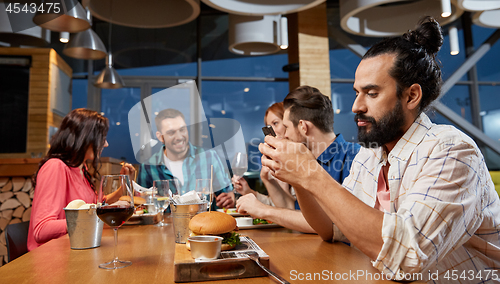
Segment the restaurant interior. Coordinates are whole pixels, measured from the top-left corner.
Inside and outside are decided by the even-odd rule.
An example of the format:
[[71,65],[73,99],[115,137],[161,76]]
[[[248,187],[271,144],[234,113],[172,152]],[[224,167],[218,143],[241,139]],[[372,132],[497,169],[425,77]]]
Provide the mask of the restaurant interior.
[[[0,0],[0,163],[0,266],[10,267],[5,231],[7,225],[29,222],[33,197],[31,177],[38,168],[38,164],[50,147],[50,138],[57,130],[64,116],[74,109],[85,108],[97,111],[109,119],[108,147],[103,150],[100,171],[102,175],[119,173],[123,161],[137,167],[151,151],[161,145],[154,135],[156,129],[152,121],[159,110],[174,105],[186,108],[191,142],[206,148],[220,148],[219,154],[229,175],[233,174],[231,161],[236,152],[245,151],[249,157],[244,177],[253,188],[265,193],[265,188],[259,178],[261,164],[258,146],[265,139],[262,130],[266,109],[274,103],[282,101],[290,91],[301,85],[314,86],[331,99],[334,115],[334,130],[350,142],[357,142],[357,129],[351,109],[355,96],[353,89],[355,71],[364,53],[375,43],[386,37],[401,35],[413,27],[423,15],[432,15],[443,27],[444,42],[437,56],[442,65],[443,85],[440,97],[426,113],[433,122],[453,125],[472,137],[481,149],[497,191],[500,195],[500,71],[500,20],[500,1],[436,0],[403,1],[399,0],[285,0],[267,1],[181,0],[171,1],[59,0],[64,14],[39,13],[39,8],[48,1],[20,1]],[[286,268],[275,266],[270,251],[265,251],[270,255],[271,266],[286,274]],[[112,234],[108,232],[106,244],[112,249]],[[155,101],[155,97],[167,95],[168,99]],[[133,115],[136,108],[142,108],[137,115]],[[172,249],[173,244],[165,244],[165,248]],[[286,263],[286,257],[280,255],[280,260]],[[55,282],[68,280],[61,276]],[[108,274],[104,279],[115,281]]]

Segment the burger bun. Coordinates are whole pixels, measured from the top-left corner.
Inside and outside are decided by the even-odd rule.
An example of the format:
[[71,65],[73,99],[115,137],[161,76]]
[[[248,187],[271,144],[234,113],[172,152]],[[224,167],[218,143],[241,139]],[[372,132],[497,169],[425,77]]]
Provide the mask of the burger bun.
[[189,229],[194,233],[198,235],[217,235],[227,233],[233,231],[236,227],[236,220],[231,216],[227,214],[220,212],[214,211],[206,212],[200,213],[194,216],[190,221],[189,225]]

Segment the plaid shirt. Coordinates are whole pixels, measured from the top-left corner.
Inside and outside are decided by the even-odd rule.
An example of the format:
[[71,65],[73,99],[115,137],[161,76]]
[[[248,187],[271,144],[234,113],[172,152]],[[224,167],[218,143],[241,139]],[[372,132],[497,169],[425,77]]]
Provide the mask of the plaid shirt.
[[[211,165],[214,165],[214,174],[213,189],[215,193],[226,192],[232,191],[232,184],[228,176],[227,170],[223,165],[216,152],[212,149],[206,150],[202,148],[194,146],[189,142],[189,148],[188,155],[184,160],[182,167],[184,183],[178,193],[182,194],[186,192],[195,190],[196,184],[196,179],[210,179],[211,175]],[[153,180],[165,180],[174,178],[171,172],[165,165],[164,154],[165,146],[163,146],[160,151],[154,154],[147,162],[140,165],[138,177],[138,184],[144,187],[149,188],[153,186]]]
[[[376,200],[378,177],[382,166],[389,162],[388,183],[390,194],[390,212],[384,213],[382,232],[383,246],[373,265],[385,274],[394,278],[398,273],[415,273],[422,272],[423,279],[432,283],[490,283],[500,278],[500,272],[486,270],[500,268],[500,202],[482,155],[473,140],[452,126],[433,124],[426,115],[422,113],[387,156],[382,148],[371,149],[363,148],[355,158],[349,175],[342,184],[367,205],[374,207]],[[339,229],[334,225],[334,240],[346,240]],[[467,278],[454,278],[452,272]]]

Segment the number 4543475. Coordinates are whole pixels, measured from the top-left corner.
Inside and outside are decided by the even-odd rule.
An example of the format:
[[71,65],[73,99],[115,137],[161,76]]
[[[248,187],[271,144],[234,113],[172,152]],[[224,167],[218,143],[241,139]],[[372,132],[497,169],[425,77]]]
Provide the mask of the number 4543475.
[[482,270],[477,271],[473,270],[464,271],[456,270],[449,270],[445,272],[444,278],[448,280],[457,281],[458,279],[465,280],[491,280],[498,281],[499,277],[496,270],[488,270],[480,271]]
[[35,12],[44,13],[54,13],[56,14],[61,13],[61,3],[48,3],[46,2],[39,5],[36,3],[9,3],[6,7],[5,11],[9,13],[19,14],[20,13],[37,13]]

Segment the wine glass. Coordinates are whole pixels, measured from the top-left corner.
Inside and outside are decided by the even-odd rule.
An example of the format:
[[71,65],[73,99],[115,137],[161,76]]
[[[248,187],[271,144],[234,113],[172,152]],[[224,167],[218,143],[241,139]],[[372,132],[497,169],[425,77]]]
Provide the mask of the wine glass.
[[248,163],[247,153],[237,152],[234,157],[231,164],[233,173],[233,177],[234,176],[240,177],[237,179],[242,178],[243,174],[247,171]]
[[160,222],[158,222],[156,226],[163,227],[161,226],[166,226],[169,224],[164,222],[165,215],[164,211],[168,209],[169,205],[169,199],[171,195],[171,191],[172,185],[171,187],[172,180],[155,180],[153,183],[153,200],[156,210],[161,212],[161,217]]
[[197,179],[196,182],[196,186],[195,190],[198,194],[203,202],[206,202],[208,206],[209,209],[211,205],[213,200],[213,193],[210,192],[210,189],[211,179]]
[[106,175],[102,177],[98,195],[98,203],[96,211],[98,217],[105,223],[113,229],[114,233],[114,259],[110,262],[100,264],[99,267],[105,269],[116,269],[126,267],[133,263],[130,261],[119,260],[116,254],[117,248],[117,230],[122,225],[134,214],[134,204],[133,193],[130,181],[128,175]]

